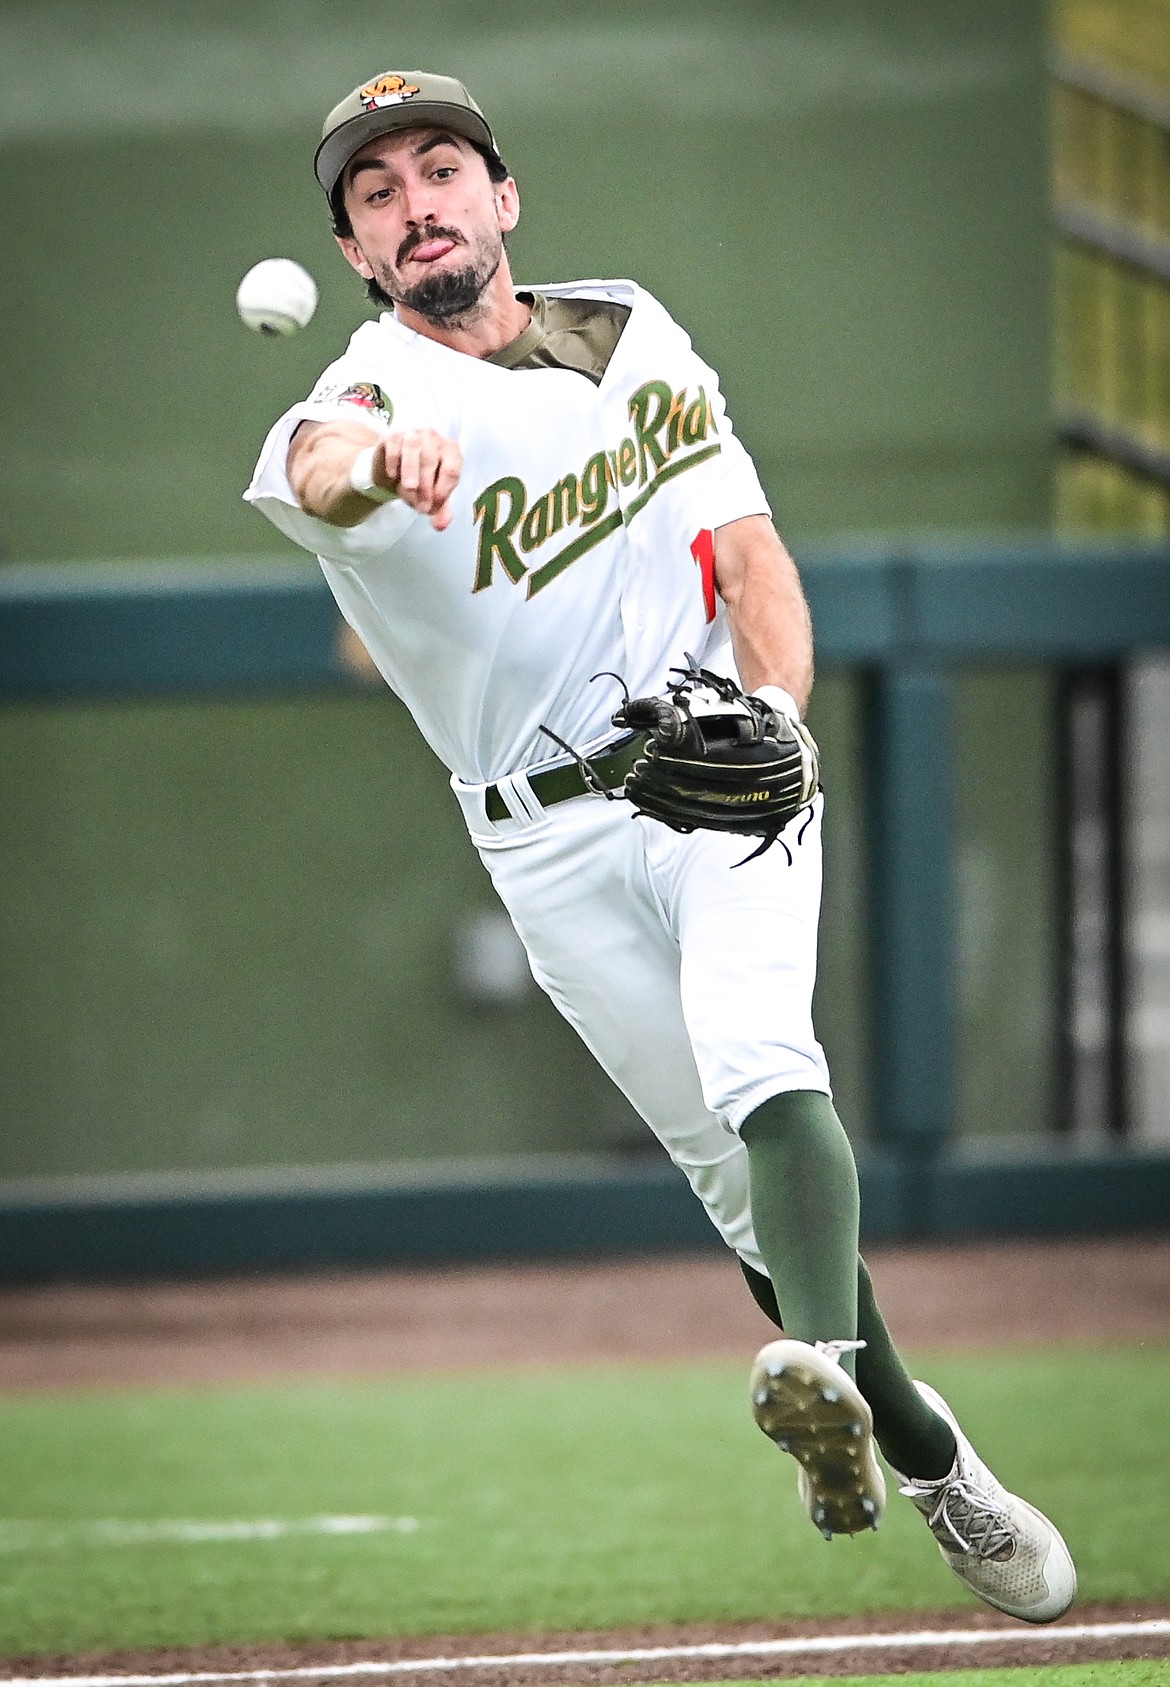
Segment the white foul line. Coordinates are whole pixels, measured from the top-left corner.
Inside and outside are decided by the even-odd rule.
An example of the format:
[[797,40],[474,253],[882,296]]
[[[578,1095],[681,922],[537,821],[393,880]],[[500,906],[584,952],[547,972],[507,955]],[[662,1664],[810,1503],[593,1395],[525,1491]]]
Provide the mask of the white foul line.
[[409,1516],[319,1516],[296,1519],[225,1520],[187,1519],[135,1520],[111,1519],[56,1523],[0,1519],[0,1553],[90,1545],[109,1546],[137,1546],[155,1544],[201,1544],[227,1542],[269,1541],[297,1535],[337,1536],[389,1532],[407,1535],[420,1529],[419,1519]]
[[977,1646],[1010,1640],[1018,1642],[1151,1637],[1170,1634],[1170,1618],[1140,1621],[1032,1627],[793,1637],[773,1640],[635,1648],[440,1657],[224,1672],[174,1672],[161,1674],[18,1677],[0,1677],[3,1687],[186,1687],[190,1684],[230,1682],[268,1682],[399,1675],[450,1670],[554,1667],[587,1664],[610,1665],[692,1659],[726,1659],[840,1653],[849,1651]]

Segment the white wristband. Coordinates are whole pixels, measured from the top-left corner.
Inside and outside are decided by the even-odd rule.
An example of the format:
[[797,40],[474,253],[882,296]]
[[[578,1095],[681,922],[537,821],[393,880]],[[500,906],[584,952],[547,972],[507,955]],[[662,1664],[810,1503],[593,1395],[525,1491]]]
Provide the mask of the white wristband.
[[396,493],[375,481],[373,469],[374,460],[379,447],[374,444],[360,451],[351,465],[348,478],[350,486],[372,502],[382,504],[390,501],[396,497]]
[[799,708],[792,695],[781,687],[770,685],[765,685],[757,688],[752,694],[764,701],[777,713],[793,721],[799,721],[801,717]]

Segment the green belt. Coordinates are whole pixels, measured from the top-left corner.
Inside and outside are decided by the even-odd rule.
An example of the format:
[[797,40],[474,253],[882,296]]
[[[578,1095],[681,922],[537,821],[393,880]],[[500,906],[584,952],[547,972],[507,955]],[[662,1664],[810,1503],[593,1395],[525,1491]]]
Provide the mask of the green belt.
[[[546,808],[565,800],[585,794],[590,790],[580,767],[575,762],[529,775],[529,785],[538,802]],[[642,751],[645,741],[642,734],[632,734],[598,756],[589,757],[589,763],[600,781],[609,789],[618,788]],[[485,803],[487,818],[494,823],[512,818],[498,786],[493,784],[485,789]]]

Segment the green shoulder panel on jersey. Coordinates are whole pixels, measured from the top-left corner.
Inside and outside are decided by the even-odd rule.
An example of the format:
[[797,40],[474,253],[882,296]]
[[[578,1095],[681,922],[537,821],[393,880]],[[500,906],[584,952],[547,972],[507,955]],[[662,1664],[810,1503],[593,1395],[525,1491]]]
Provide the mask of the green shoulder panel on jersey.
[[518,338],[486,359],[506,369],[562,369],[581,374],[599,386],[630,314],[630,307],[606,300],[548,297],[536,291],[521,291],[517,296],[532,307],[531,321]]

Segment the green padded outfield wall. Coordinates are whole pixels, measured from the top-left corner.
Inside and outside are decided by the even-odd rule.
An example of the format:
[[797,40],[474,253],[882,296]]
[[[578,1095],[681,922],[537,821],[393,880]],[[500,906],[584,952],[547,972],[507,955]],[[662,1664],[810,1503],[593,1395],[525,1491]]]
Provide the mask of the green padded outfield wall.
[[[0,4],[0,183],[4,405],[0,417],[0,545],[5,561],[274,554],[284,542],[238,498],[269,420],[306,389],[366,308],[332,245],[309,165],[322,111],[364,75],[397,65],[455,71],[485,104],[525,197],[512,260],[521,278],[630,273],[661,294],[723,374],[733,412],[792,545],[859,534],[1042,528],[1048,520],[1048,266],[1043,15],[1033,0],[809,0],[797,3],[450,4],[434,12],[323,1]],[[492,903],[438,768],[393,698],[37,706],[1,711],[0,1177],[629,1148],[641,1131],[542,1000],[485,1008],[459,993],[455,963],[460,925]],[[1041,1129],[1046,1107],[1045,685],[1035,675],[1002,675],[963,683],[963,1128]],[[866,1016],[860,976],[864,840],[854,799],[860,722],[852,685],[826,673],[814,711],[833,774],[821,1020],[850,1128],[865,1129]],[[308,264],[322,287],[318,317],[298,340],[271,343],[239,327],[231,299],[242,271],[273,253]],[[1023,811],[1002,795],[1005,741],[1035,784]]]

